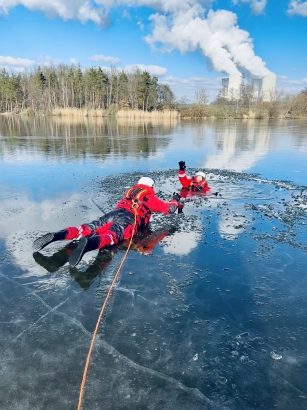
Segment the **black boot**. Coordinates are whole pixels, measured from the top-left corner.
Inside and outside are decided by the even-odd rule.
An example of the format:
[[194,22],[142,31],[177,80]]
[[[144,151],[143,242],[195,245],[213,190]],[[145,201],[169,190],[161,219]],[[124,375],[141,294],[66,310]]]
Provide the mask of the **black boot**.
[[54,233],[48,233],[36,239],[33,243],[33,252],[36,252],[42,249],[51,243],[56,241],[63,240],[66,238],[68,231],[66,230],[62,230]]
[[73,267],[77,265],[80,261],[85,253],[93,250],[98,249],[98,248],[100,244],[100,240],[99,236],[94,236],[90,237],[84,237],[80,240],[78,245],[74,252],[71,255],[69,259],[69,265]]

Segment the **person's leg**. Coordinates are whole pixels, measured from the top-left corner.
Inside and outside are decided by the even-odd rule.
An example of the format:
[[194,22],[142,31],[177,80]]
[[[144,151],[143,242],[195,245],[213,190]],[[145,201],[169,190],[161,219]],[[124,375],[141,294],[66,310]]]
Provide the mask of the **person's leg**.
[[[104,226],[100,227],[95,230],[95,235],[88,238],[82,238],[79,243],[78,246],[69,259],[69,264],[72,266],[76,266],[80,261],[85,253],[96,249],[100,249],[107,246],[114,245],[127,238],[130,237],[133,230],[134,222],[134,216],[129,212],[122,209],[110,212],[107,224]],[[137,232],[137,226],[134,231]]]
[[61,240],[67,240],[78,239],[82,237],[90,236],[97,231],[101,230],[102,231],[106,230],[111,224],[113,220],[117,213],[117,211],[112,211],[89,223],[83,224],[79,227],[67,227],[60,231],[56,232],[50,232],[36,239],[33,243],[33,252],[37,252],[53,242]]
[[87,236],[92,235],[92,231],[87,224],[84,224],[79,227],[67,227],[60,231],[56,232],[50,232],[36,239],[33,243],[33,252],[36,252],[42,249],[51,243],[56,241],[65,240],[70,240],[79,238],[83,236]]

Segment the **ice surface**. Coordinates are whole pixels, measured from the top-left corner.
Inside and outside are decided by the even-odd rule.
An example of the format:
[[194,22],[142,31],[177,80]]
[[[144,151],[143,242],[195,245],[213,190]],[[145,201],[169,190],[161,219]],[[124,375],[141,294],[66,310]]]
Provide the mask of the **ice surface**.
[[[113,410],[173,409],[284,410],[302,410],[306,408],[306,288],[306,226],[307,192],[304,187],[286,181],[266,180],[258,175],[210,169],[205,171],[218,196],[188,198],[182,216],[155,215],[149,229],[169,234],[148,255],[140,253],[137,248],[147,239],[140,236],[124,265],[102,321],[90,364],[84,399],[84,409],[91,410],[103,408]],[[124,253],[125,245],[88,254],[77,268],[72,269],[67,265],[68,256],[76,246],[75,242],[56,243],[33,256],[30,245],[37,236],[50,230],[63,228],[66,220],[77,225],[95,218],[100,212],[89,198],[93,198],[103,209],[110,210],[122,194],[123,187],[134,183],[142,173],[135,172],[103,178],[92,178],[86,194],[56,195],[54,200],[38,200],[22,194],[18,201],[6,194],[1,198],[0,243],[0,376],[0,408],[12,410],[23,409],[76,409],[84,366],[92,334],[105,295]],[[179,186],[174,170],[150,172],[157,184],[159,196],[167,200]]]

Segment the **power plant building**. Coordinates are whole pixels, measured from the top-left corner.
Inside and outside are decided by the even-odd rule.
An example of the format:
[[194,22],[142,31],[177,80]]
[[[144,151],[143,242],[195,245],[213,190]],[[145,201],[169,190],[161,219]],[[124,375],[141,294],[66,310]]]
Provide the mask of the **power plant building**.
[[[251,81],[254,91],[254,95],[255,99],[261,98],[264,101],[270,101],[275,98],[276,79],[276,75],[272,74],[263,77],[254,79]],[[225,99],[232,100],[238,100],[241,95],[241,90],[243,83],[243,76],[240,74],[235,74],[230,76],[227,78],[222,78],[222,83],[223,95]]]

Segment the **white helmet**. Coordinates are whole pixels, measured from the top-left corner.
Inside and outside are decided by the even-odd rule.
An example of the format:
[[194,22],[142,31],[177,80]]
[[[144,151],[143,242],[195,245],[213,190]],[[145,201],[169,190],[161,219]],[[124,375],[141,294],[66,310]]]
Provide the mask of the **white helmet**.
[[198,176],[200,176],[204,178],[204,180],[206,180],[206,176],[204,172],[200,171],[198,171],[198,173],[197,171],[195,175]]
[[146,185],[152,188],[154,185],[154,180],[148,177],[141,177],[138,182],[138,184]]

